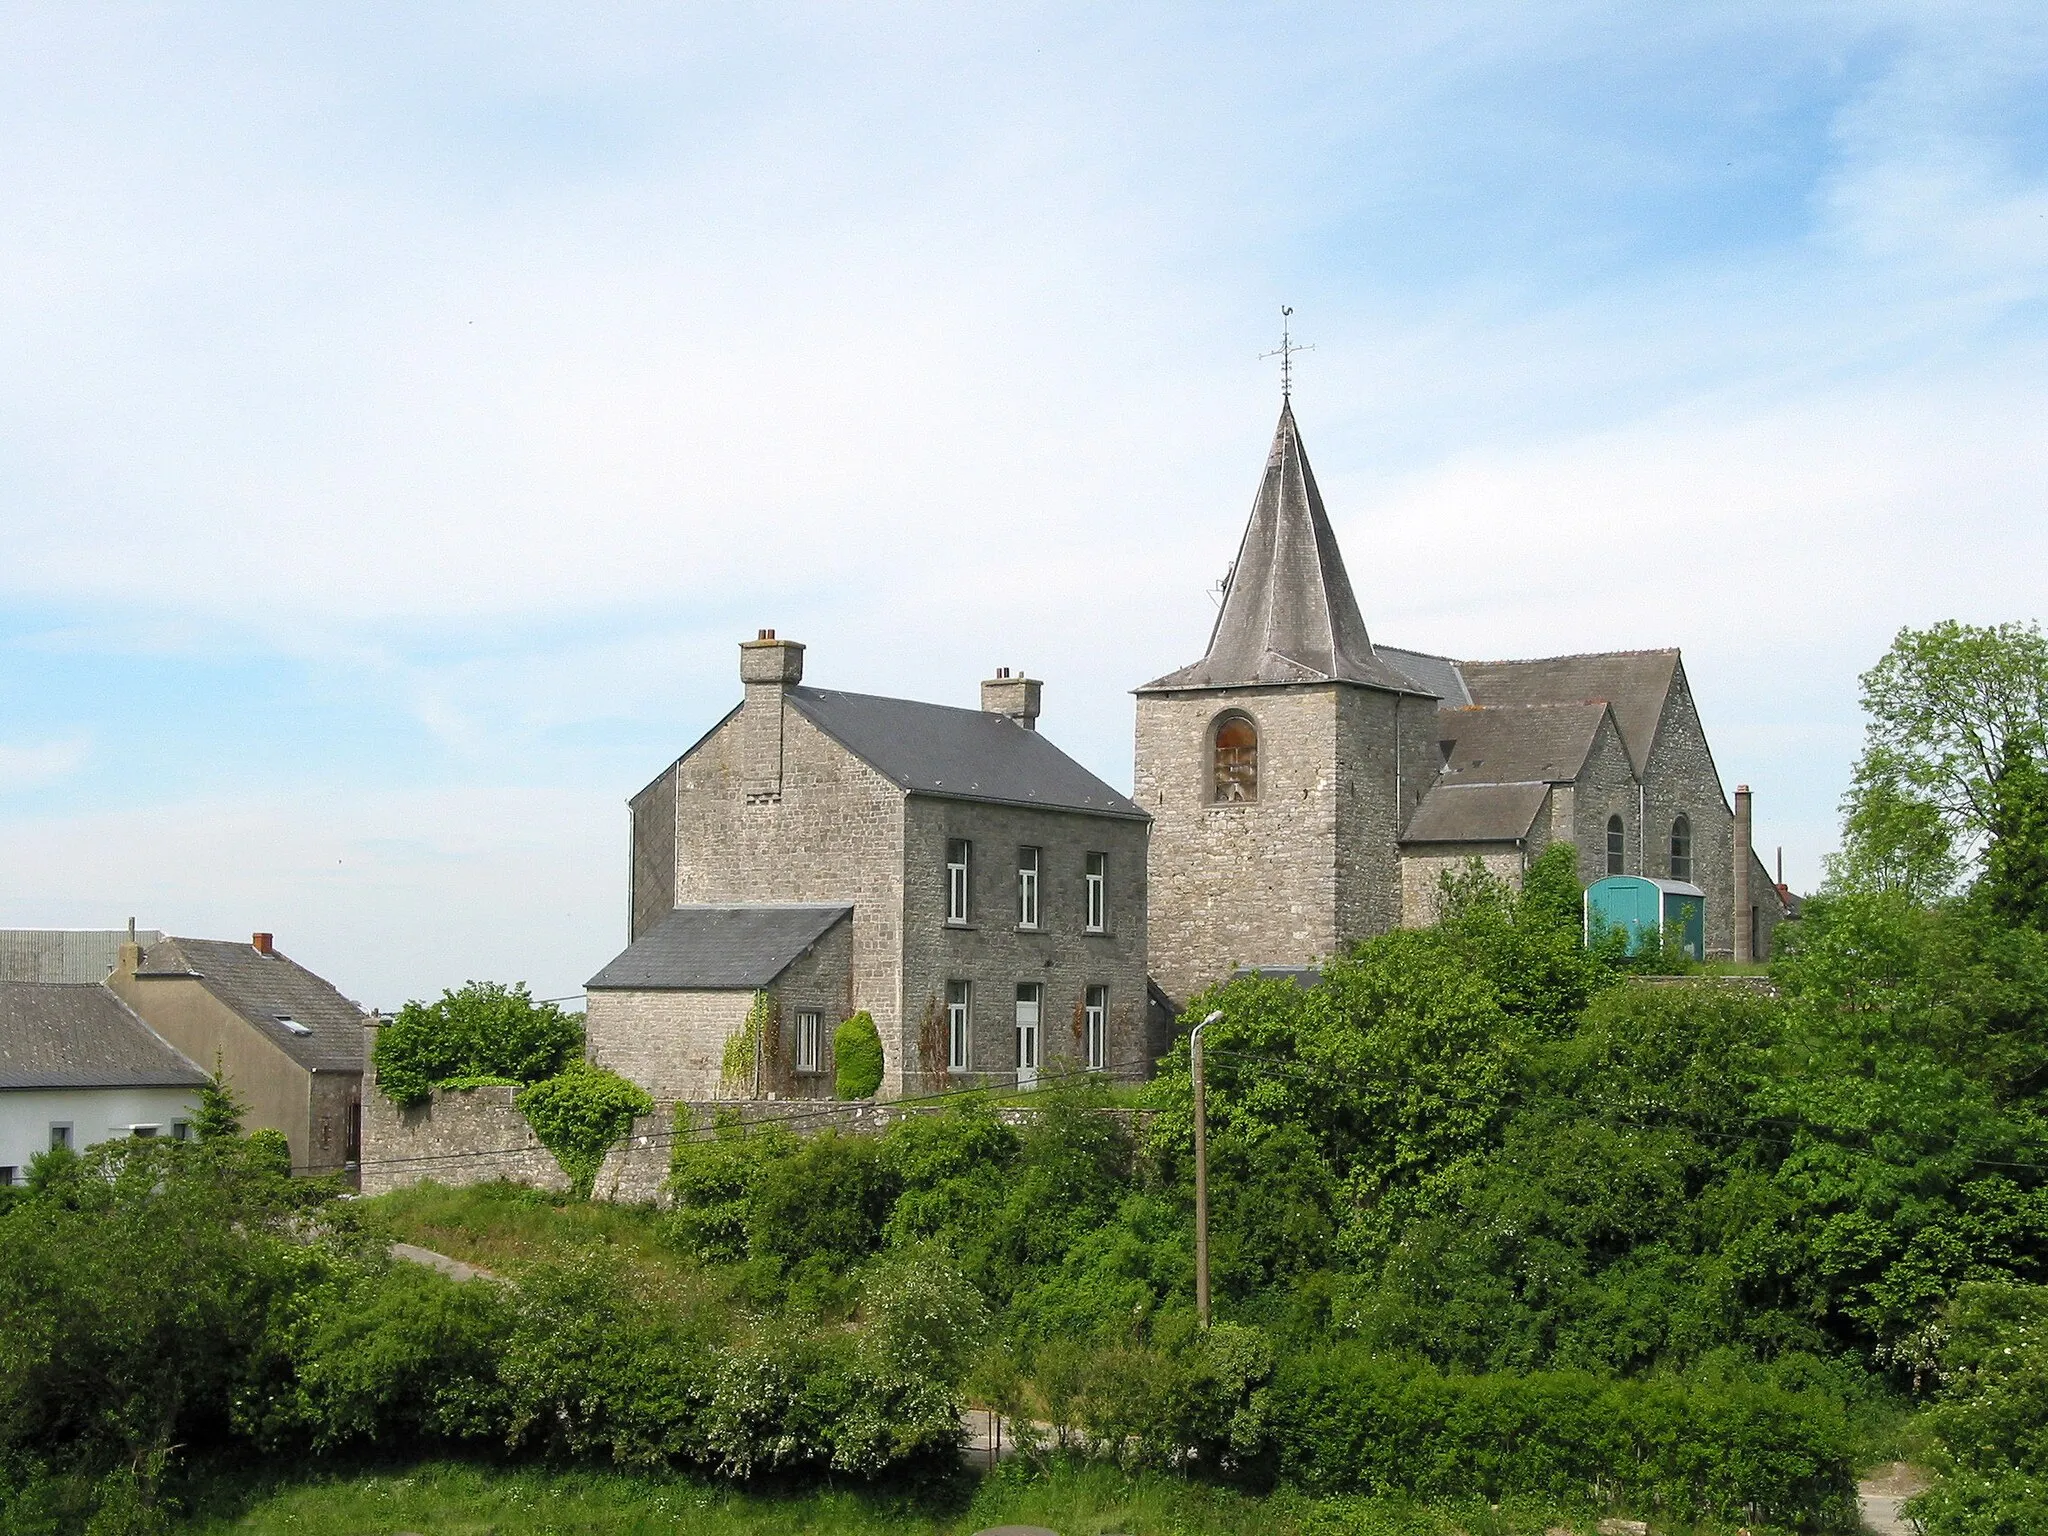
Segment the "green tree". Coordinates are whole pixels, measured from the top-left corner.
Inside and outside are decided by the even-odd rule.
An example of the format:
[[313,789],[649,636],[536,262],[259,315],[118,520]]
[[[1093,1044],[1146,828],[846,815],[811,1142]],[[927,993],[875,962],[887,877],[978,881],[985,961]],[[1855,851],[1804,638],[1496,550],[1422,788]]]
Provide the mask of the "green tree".
[[194,1129],[201,1143],[235,1138],[241,1134],[241,1115],[246,1111],[246,1105],[229,1085],[218,1056],[215,1069],[201,1089],[199,1106],[194,1123]]
[[561,1165],[577,1198],[588,1199],[608,1151],[629,1133],[636,1117],[653,1113],[653,1100],[636,1085],[617,1074],[579,1059],[571,1062],[552,1077],[524,1088],[515,1099],[536,1135]]
[[1865,747],[1845,802],[1844,848],[1830,875],[1843,888],[1895,888],[1924,900],[1947,891],[1959,869],[1997,835],[2001,813],[1998,783],[2015,764],[2014,750],[2037,760],[2048,737],[2048,645],[2037,624],[2010,623],[1982,628],[1946,620],[1925,630],[1901,629],[1884,657],[1860,679],[1866,726]]
[[835,1031],[833,1041],[837,1096],[843,1100],[871,1098],[879,1089],[884,1075],[884,1053],[878,1030],[870,1014],[863,1009],[842,1022]]
[[398,1105],[424,1103],[435,1086],[446,1082],[480,1078],[530,1085],[550,1077],[580,1055],[583,1039],[582,1015],[563,1012],[555,1003],[532,1000],[523,983],[508,987],[498,983],[473,981],[433,1003],[411,1001],[380,1031],[374,1057],[380,1089]]

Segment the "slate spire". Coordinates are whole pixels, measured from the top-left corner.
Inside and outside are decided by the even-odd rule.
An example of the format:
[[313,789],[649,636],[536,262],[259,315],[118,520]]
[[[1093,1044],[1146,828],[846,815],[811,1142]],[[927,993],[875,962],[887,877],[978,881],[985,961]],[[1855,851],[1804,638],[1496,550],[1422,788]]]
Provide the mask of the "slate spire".
[[1147,689],[1216,687],[1345,681],[1417,694],[1421,689],[1375,655],[1288,402],[1285,398],[1254,506],[1226,587],[1207,652],[1200,662],[1146,685]]

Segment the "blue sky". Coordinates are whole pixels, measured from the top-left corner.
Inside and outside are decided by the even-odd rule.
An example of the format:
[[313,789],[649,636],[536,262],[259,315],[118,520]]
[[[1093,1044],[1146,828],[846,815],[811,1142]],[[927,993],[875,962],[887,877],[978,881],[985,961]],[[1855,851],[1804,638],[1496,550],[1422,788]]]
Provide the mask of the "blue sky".
[[9,7],[0,17],[0,924],[277,932],[281,946],[380,1006],[484,976],[571,994],[623,941],[626,799],[733,702],[736,641],[764,625],[808,642],[811,681],[965,704],[998,663],[1046,678],[1046,731],[1114,784],[1130,781],[1131,686],[1197,655],[1272,431],[1278,306],[1298,311],[1298,414],[1371,629],[1382,640],[1476,657],[1681,645],[1726,779],[1757,787],[1759,838],[1801,886],[1816,880],[1859,733],[1854,682],[1900,624],[2040,616],[2048,461],[2048,19],[2037,5],[1554,5],[1412,7]]

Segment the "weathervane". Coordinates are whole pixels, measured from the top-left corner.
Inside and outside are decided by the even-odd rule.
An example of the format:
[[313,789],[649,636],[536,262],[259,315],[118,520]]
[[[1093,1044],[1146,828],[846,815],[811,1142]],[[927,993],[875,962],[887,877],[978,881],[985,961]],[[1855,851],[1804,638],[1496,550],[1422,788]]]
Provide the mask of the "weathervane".
[[1293,312],[1290,306],[1282,306],[1283,326],[1283,338],[1280,348],[1260,355],[1262,360],[1276,356],[1282,359],[1281,374],[1284,400],[1291,398],[1292,356],[1296,352],[1314,349],[1313,344],[1292,344],[1288,322]]

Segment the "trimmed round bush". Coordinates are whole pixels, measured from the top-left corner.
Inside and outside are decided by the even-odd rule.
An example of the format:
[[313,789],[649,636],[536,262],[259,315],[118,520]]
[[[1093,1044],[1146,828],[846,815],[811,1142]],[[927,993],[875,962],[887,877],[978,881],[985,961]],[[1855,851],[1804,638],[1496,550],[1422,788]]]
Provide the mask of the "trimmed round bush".
[[884,1069],[884,1056],[878,1030],[870,1014],[861,1010],[839,1024],[834,1035],[837,1096],[841,1099],[863,1099],[872,1097],[881,1085]]

